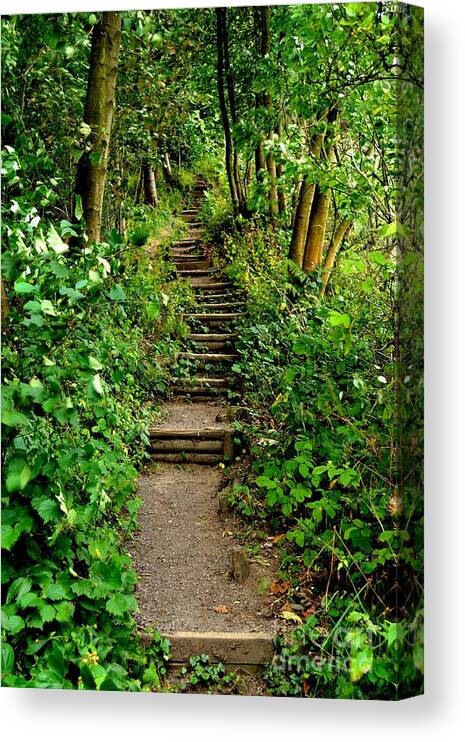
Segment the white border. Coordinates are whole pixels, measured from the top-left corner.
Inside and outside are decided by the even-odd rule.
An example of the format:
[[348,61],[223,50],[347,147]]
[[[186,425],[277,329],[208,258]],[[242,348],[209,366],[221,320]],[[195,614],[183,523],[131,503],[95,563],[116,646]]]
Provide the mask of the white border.
[[[312,740],[354,742],[453,740],[461,739],[465,702],[463,632],[465,609],[463,555],[464,506],[463,463],[465,458],[464,357],[465,311],[463,220],[465,215],[464,168],[464,92],[465,6],[462,0],[424,0],[426,31],[426,211],[427,245],[426,284],[427,441],[426,450],[427,498],[427,688],[425,697],[399,703],[216,697],[0,689],[0,724],[6,739],[31,737],[35,742],[111,740],[115,742],[154,739],[159,731],[162,740],[178,739],[223,742],[230,740]],[[57,0],[2,0],[2,13],[53,12],[81,10],[209,6],[212,2],[156,2],[68,0],[65,5]],[[216,4],[221,5],[265,4],[259,1]]]

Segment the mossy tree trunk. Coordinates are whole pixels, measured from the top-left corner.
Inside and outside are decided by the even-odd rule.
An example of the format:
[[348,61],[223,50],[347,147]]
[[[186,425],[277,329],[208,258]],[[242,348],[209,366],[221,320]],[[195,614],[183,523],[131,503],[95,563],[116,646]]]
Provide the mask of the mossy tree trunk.
[[224,88],[224,44],[225,8],[216,8],[216,29],[217,51],[217,82],[219,102],[223,126],[225,142],[225,160],[227,177],[230,191],[234,214],[239,215],[239,200],[234,175],[233,150],[231,130]]
[[322,273],[322,283],[320,291],[321,296],[325,295],[327,287],[330,277],[335,265],[337,256],[340,250],[344,238],[349,231],[352,223],[352,218],[345,218],[340,223],[336,229],[327,251]]
[[[290,246],[289,256],[299,267],[303,267],[305,249],[305,245],[316,184],[313,180],[312,176],[307,174],[301,184],[293,223],[293,231]],[[319,159],[323,141],[323,133],[316,136],[311,148],[311,154],[314,159]]]
[[155,208],[158,206],[158,197],[155,172],[148,161],[145,161],[143,165],[144,198],[145,203]]
[[81,197],[84,218],[86,222],[89,241],[100,241],[102,212],[111,130],[115,104],[116,82],[121,33],[121,15],[117,12],[103,12],[100,19],[92,31],[92,42],[84,116],[84,121],[90,128],[89,141],[91,145],[91,151],[84,154],[78,164],[76,182],[76,194]]

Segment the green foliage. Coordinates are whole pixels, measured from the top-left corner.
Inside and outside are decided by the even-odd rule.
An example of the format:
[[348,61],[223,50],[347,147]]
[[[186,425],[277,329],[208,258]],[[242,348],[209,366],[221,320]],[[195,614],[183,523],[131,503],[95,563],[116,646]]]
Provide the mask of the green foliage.
[[[123,545],[136,526],[140,499],[135,496],[137,472],[144,459],[150,410],[146,403],[154,388],[164,390],[163,371],[156,360],[141,347],[144,335],[170,311],[169,297],[162,292],[163,272],[149,269],[148,257],[138,256],[137,270],[122,248],[122,238],[112,232],[109,242],[71,249],[63,239],[68,227],[32,219],[40,193],[29,188],[14,150],[4,152],[3,168],[10,176],[5,188],[17,191],[4,237],[8,244],[2,264],[10,306],[3,350],[2,443],[4,482],[2,501],[2,574],[4,599],[2,625],[4,644],[3,685],[15,686],[141,690],[158,686],[170,648],[156,633],[148,649],[142,649],[136,630],[134,588],[137,578]],[[78,235],[83,226],[73,225]]]
[[182,685],[182,689],[191,688],[198,688],[210,693],[225,688],[233,682],[234,678],[233,674],[226,673],[223,663],[211,664],[208,655],[190,656],[189,663],[189,667],[184,667],[180,670],[184,678]]
[[275,643],[276,652],[273,662],[264,673],[272,695],[360,699],[374,699],[397,700],[421,693],[423,664],[423,636],[421,626],[421,614],[411,623],[376,620],[362,610],[353,610],[335,595],[324,614],[310,617],[287,638],[278,637]]

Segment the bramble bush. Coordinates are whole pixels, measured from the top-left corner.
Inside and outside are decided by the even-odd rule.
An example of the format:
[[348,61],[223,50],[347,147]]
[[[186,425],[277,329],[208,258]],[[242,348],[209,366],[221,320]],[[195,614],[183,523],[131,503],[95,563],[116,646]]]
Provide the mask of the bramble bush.
[[[4,603],[2,609],[2,684],[9,686],[130,690],[159,688],[170,646],[156,633],[150,647],[142,649],[136,630],[134,588],[137,578],[123,544],[135,529],[140,500],[134,495],[138,470],[143,462],[151,411],[147,401],[165,390],[164,371],[157,360],[156,340],[151,354],[143,346],[144,335],[162,325],[172,312],[170,298],[162,292],[164,263],[155,268],[141,250],[136,260],[113,230],[106,242],[81,248],[68,245],[68,238],[81,238],[83,226],[64,222],[54,225],[41,217],[53,196],[53,187],[27,190],[15,152],[11,148],[4,153],[5,209],[9,209],[4,239],[3,273],[8,292],[9,310],[3,341],[2,445],[4,481],[2,500],[2,574]],[[16,195],[7,201],[9,191]]]

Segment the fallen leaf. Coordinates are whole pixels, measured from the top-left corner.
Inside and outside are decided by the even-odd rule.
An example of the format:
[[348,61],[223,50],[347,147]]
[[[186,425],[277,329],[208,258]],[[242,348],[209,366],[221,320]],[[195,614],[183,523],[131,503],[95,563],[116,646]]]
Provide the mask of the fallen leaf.
[[304,678],[303,683],[303,691],[305,695],[308,695],[308,693],[310,689],[310,682],[308,678]]
[[303,617],[306,618],[314,614],[316,609],[315,608],[314,606],[310,606],[310,607],[306,609],[303,613]]
[[302,623],[302,619],[295,613],[291,611],[287,611],[285,610],[281,612],[281,615],[285,620],[294,622],[300,624]]
[[274,580],[270,587],[270,592],[273,594],[278,595],[286,593],[289,588],[290,588],[290,584],[286,581]]
[[218,605],[214,610],[217,614],[228,614],[231,612],[229,608],[225,605],[221,604],[222,605]]

